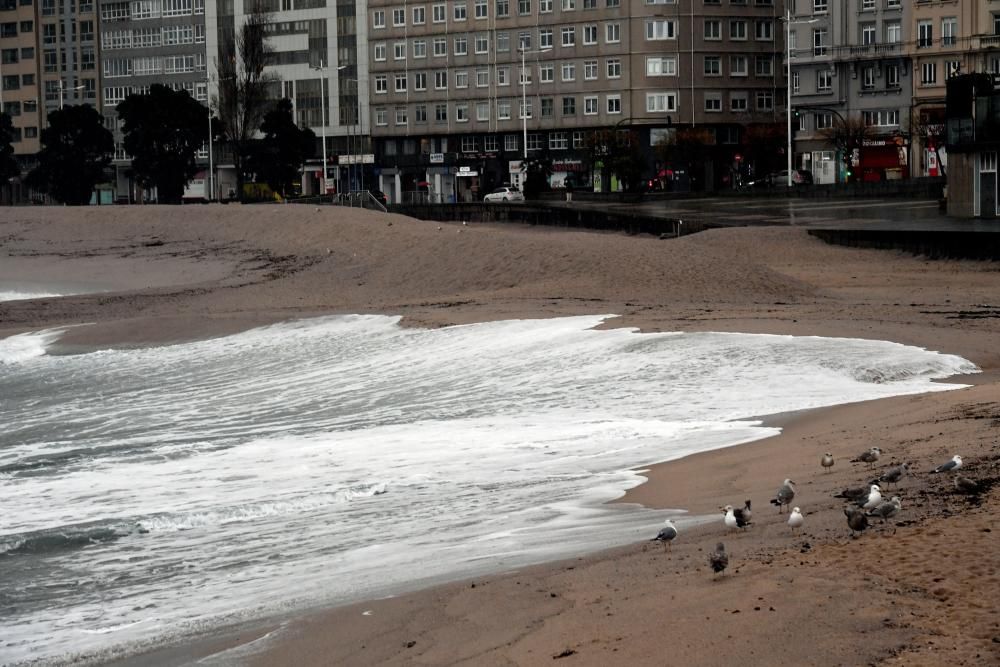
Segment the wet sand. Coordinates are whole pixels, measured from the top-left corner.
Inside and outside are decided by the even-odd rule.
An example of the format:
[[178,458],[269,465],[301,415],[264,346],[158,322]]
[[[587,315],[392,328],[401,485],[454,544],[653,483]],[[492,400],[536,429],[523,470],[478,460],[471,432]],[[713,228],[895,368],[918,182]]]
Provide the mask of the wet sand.
[[[291,206],[112,207],[7,209],[0,218],[0,267],[17,266],[17,276],[39,282],[99,282],[106,293],[0,304],[0,336],[43,327],[70,327],[62,341],[63,350],[158,344],[222,335],[272,321],[328,313],[373,312],[403,315],[408,326],[435,326],[498,319],[606,312],[621,315],[607,324],[651,331],[729,331],[860,337],[889,340],[965,356],[986,371],[967,389],[888,399],[771,418],[785,430],[774,438],[650,467],[648,482],[622,500],[707,514],[750,497],[755,504],[754,527],[729,535],[721,522],[683,532],[668,555],[652,542],[311,614],[156,652],[131,664],[186,664],[203,655],[260,665],[401,664],[612,664],[983,665],[1000,661],[1000,551],[991,521],[997,490],[972,499],[952,492],[949,477],[925,473],[957,452],[965,457],[967,475],[987,481],[1000,477],[1000,396],[995,373],[1000,367],[1000,269],[993,263],[932,261],[891,252],[831,247],[794,228],[716,230],[674,240],[516,226],[448,225],[358,211]],[[894,522],[851,540],[835,490],[872,478],[873,473],[847,460],[875,444],[886,452],[878,469],[906,460],[918,471],[899,484],[904,509]],[[794,478],[807,525],[794,536],[768,501],[784,477]],[[721,539],[733,555],[728,573],[715,579],[707,568],[706,555]],[[831,473],[821,470],[818,457],[828,450],[838,459]]]

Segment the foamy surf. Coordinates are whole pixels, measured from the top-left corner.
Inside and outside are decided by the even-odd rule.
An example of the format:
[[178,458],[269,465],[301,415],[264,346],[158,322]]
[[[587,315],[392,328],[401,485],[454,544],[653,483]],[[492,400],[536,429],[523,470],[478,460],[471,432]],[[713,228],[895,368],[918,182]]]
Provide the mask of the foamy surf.
[[[279,610],[386,594],[427,580],[508,568],[642,539],[663,513],[604,504],[641,481],[638,466],[773,435],[754,416],[888,396],[955,388],[933,381],[977,369],[962,358],[879,341],[728,334],[639,334],[629,329],[595,330],[605,316],[498,322],[430,330],[400,328],[396,317],[348,316],[284,323],[224,338],[167,347],[60,356],[43,354],[56,332],[27,334],[0,342],[0,396],[6,423],[0,434],[0,466],[5,492],[0,498],[1,594],[15,612],[0,619],[0,654],[8,662],[61,659],[72,653],[100,655]],[[112,632],[81,633],[82,628],[114,628]]]

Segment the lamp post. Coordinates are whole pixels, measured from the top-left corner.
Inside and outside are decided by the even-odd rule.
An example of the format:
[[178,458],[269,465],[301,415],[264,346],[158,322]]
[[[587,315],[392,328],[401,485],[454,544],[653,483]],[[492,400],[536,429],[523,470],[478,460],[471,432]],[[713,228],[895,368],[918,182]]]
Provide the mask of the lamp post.
[[321,126],[322,148],[322,160],[321,197],[327,193],[327,158],[326,135],[326,115],[325,70],[326,66],[325,62],[321,60],[319,66],[312,68],[321,73],[320,79],[321,83]]
[[[65,88],[64,85],[63,80],[60,76],[59,82],[59,109],[62,110],[64,106],[64,92]],[[76,91],[84,89],[85,85],[81,85],[70,88],[70,90]]]
[[793,161],[792,150],[792,100],[791,57],[791,27],[793,22],[803,24],[815,23],[819,19],[806,19],[793,21],[790,8],[784,18],[786,26],[786,112],[787,133],[786,137],[787,185],[790,189],[793,185],[792,166]]
[[[522,98],[521,111],[523,135],[523,157],[526,162],[528,157],[527,136],[527,119],[526,96],[526,55],[531,54],[541,54],[552,50],[551,47],[535,50],[528,50],[522,47],[520,50],[522,58],[522,66],[520,74],[522,91]],[[523,172],[524,166],[521,167]]]

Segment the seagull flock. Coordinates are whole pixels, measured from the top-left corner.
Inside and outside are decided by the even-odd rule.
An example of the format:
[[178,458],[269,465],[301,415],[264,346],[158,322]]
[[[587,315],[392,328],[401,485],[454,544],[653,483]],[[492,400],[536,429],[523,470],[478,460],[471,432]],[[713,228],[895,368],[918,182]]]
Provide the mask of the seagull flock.
[[[887,469],[865,485],[845,488],[833,496],[845,500],[844,514],[852,537],[857,537],[869,527],[869,519],[877,519],[883,524],[898,515],[903,508],[900,495],[893,495],[887,499],[882,495],[883,485],[897,486],[910,472],[912,463],[904,462]],[[751,500],[747,499],[741,509],[728,504],[720,508],[723,515],[723,522],[729,532],[746,529],[752,525]],[[782,514],[784,507],[790,507],[796,495],[796,483],[790,479],[785,479],[770,501]],[[721,541],[708,557],[708,565],[716,575],[723,574],[729,564],[730,557]],[[660,541],[666,553],[671,550],[672,543],[679,535],[677,527],[671,519],[667,519],[657,535],[652,541]],[[984,488],[980,483],[966,476],[955,474],[953,480],[955,490],[960,493],[977,494]],[[873,469],[882,456],[882,448],[872,447],[849,460],[853,463],[864,463],[869,469]],[[956,473],[963,465],[962,456],[957,455],[932,470],[928,474]],[[788,516],[787,525],[794,534],[806,523],[800,506],[792,508]],[[833,453],[825,452],[820,461],[821,468],[828,472],[835,464]]]

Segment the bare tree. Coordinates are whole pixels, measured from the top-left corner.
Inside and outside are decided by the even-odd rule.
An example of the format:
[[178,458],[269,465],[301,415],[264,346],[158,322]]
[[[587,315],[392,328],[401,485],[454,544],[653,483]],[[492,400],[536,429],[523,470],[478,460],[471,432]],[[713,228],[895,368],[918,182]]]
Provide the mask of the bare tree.
[[873,135],[872,130],[861,117],[849,117],[845,118],[837,117],[832,127],[822,129],[820,133],[830,145],[834,146],[842,155],[846,165],[850,167],[855,150],[860,151],[866,141],[870,140]]
[[273,50],[267,39],[266,28],[271,16],[262,0],[252,0],[244,23],[234,35],[226,37],[220,47],[221,59],[216,63],[219,82],[219,96],[217,102],[220,118],[224,125],[225,135],[231,146],[237,178],[237,196],[242,200],[251,143],[255,138],[268,109],[268,90],[271,83],[277,79],[274,75],[264,71],[273,58]]

